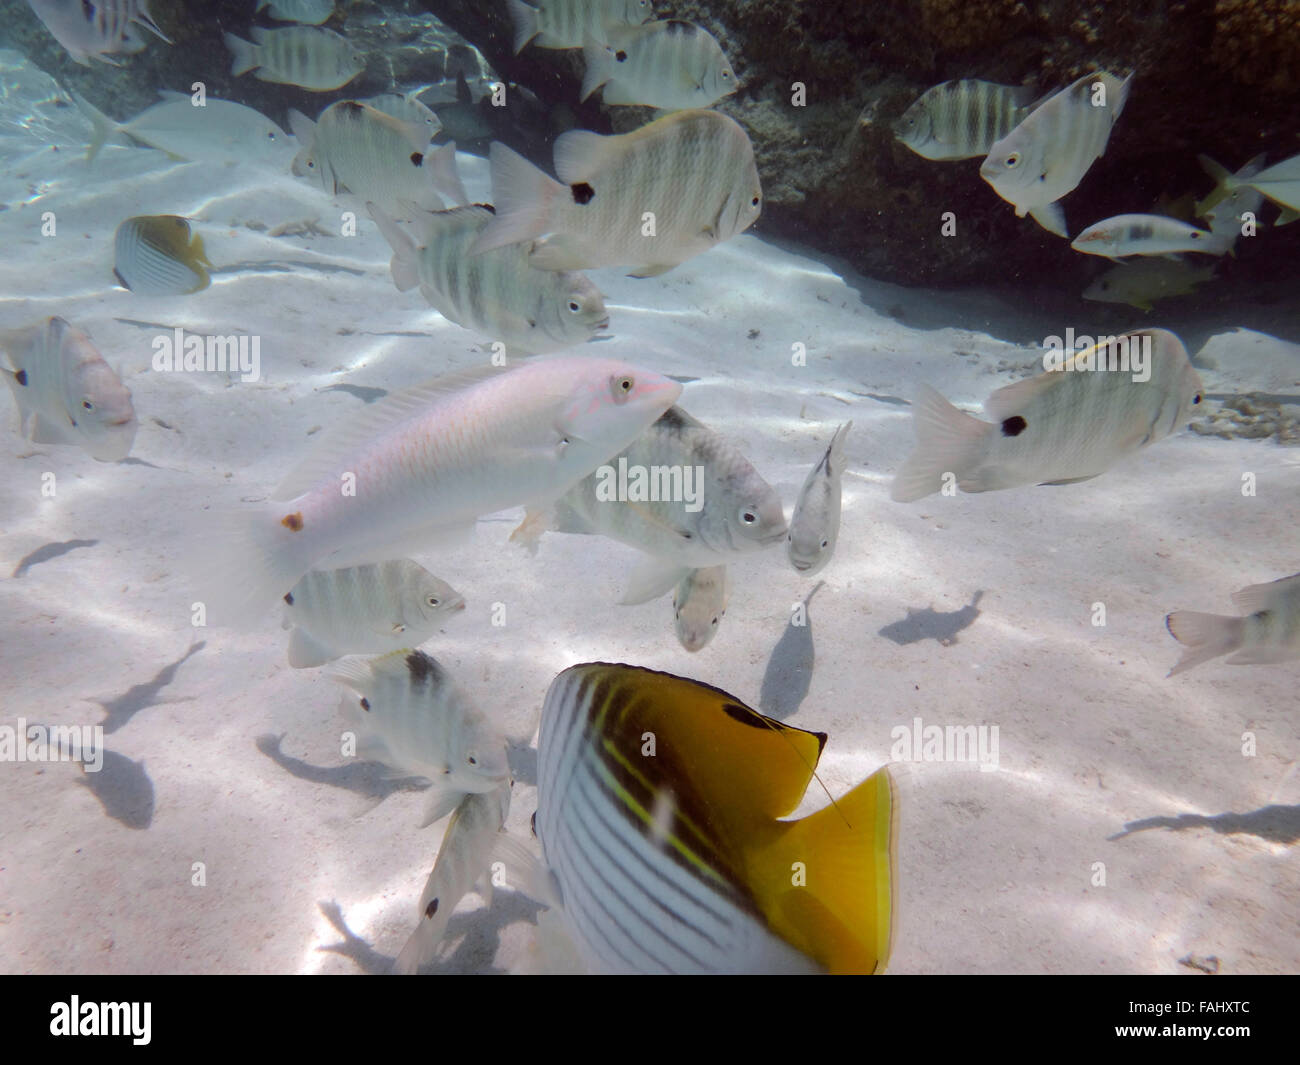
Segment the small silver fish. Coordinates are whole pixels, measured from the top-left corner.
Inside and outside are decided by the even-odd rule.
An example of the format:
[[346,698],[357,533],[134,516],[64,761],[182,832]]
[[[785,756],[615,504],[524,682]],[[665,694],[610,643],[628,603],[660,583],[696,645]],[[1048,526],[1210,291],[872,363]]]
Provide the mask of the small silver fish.
[[442,124],[436,113],[419,99],[420,94],[427,90],[431,86],[422,86],[408,93],[390,92],[357,101],[371,107],[409,126],[414,126],[423,130],[429,143],[442,131]]
[[491,792],[510,779],[504,739],[489,718],[476,707],[436,660],[420,651],[400,650],[371,660],[345,660],[335,667],[329,676],[351,690],[342,703],[343,716],[358,736],[357,757],[379,761],[399,772],[427,777],[433,784],[423,826],[432,823],[452,811],[465,795]]
[[1149,312],[1155,301],[1191,293],[1200,285],[1212,279],[1215,271],[1214,263],[1198,269],[1184,262],[1159,259],[1152,259],[1117,265],[1095,279],[1082,294],[1083,298],[1099,302],[1124,303]]
[[334,0],[257,0],[255,13],[266,9],[271,16],[278,20],[310,25],[319,25],[329,20],[334,10]]
[[87,334],[55,316],[31,327],[0,334],[0,345],[10,367],[2,373],[17,402],[23,434],[33,443],[79,445],[99,461],[116,462],[128,456],[138,427],[129,390],[103,358]]
[[851,420],[837,429],[821,460],[810,472],[804,483],[790,522],[787,551],[792,566],[807,577],[820,571],[833,555],[838,535],[841,512],[842,478],[845,466],[843,453],[845,440],[852,425]]
[[232,75],[237,76],[253,70],[257,79],[268,82],[295,85],[310,91],[328,91],[340,88],[365,70],[364,54],[345,38],[333,31],[313,26],[294,26],[278,29],[266,29],[255,26],[251,29],[252,43],[227,32],[222,35],[232,55]]
[[514,50],[517,55],[532,40],[540,48],[555,49],[581,48],[587,36],[603,41],[607,27],[643,23],[654,17],[651,0],[535,0],[531,4],[518,0],[509,0],[510,13],[515,27]]
[[675,630],[680,643],[688,651],[694,653],[704,648],[713,638],[726,611],[730,588],[728,570],[725,565],[690,570],[679,582],[673,596]]
[[1168,674],[1172,676],[1218,656],[1230,654],[1227,664],[1274,664],[1300,659],[1300,573],[1271,582],[1249,586],[1233,593],[1232,600],[1238,609],[1246,612],[1246,616],[1237,617],[1182,611],[1167,615],[1166,626],[1173,637],[1190,648]]
[[1087,227],[1071,242],[1071,247],[1082,253],[1104,256],[1117,260],[1127,256],[1165,255],[1186,252],[1201,252],[1207,254],[1224,254],[1229,247],[1213,233],[1171,217],[1147,214],[1126,214],[1109,218]]
[[142,26],[169,45],[174,43],[163,34],[148,11],[146,0],[27,0],[33,11],[55,38],[79,65],[89,66],[92,58],[111,65],[120,65],[109,56],[115,53],[133,53],[141,50],[145,45],[132,31],[132,24]]
[[1288,221],[1294,220],[1295,212],[1300,211],[1300,153],[1274,164],[1252,176],[1247,183],[1284,208],[1284,215]]
[[1027,88],[1003,85],[976,79],[949,80],[933,87],[921,95],[893,125],[895,137],[917,154],[932,160],[954,160],[986,156],[994,144],[1018,125],[1029,112],[1031,93]]
[[124,288],[142,295],[172,295],[193,293],[209,287],[210,279],[206,267],[211,265],[206,256],[201,235],[191,236],[190,222],[178,215],[129,217],[118,226],[115,236],[115,258],[114,275]]
[[393,974],[412,975],[433,960],[456,906],[477,882],[483,882],[485,898],[490,900],[491,886],[487,877],[493,849],[509,810],[511,785],[508,781],[492,791],[466,795],[452,814],[442,838],[435,863],[421,894],[418,909],[418,924],[394,963]]
[[602,294],[586,276],[578,272],[542,270],[531,264],[528,245],[511,245],[471,256],[469,249],[493,216],[491,209],[478,206],[422,215],[423,241],[420,247],[390,218],[372,205],[371,214],[395,253],[390,266],[396,287],[402,292],[418,285],[426,300],[449,320],[506,344],[509,355],[548,353],[589,341],[610,324]]
[[412,560],[405,559],[334,570],[314,570],[303,577],[285,597],[284,627],[292,629],[288,651],[289,664],[295,668],[318,666],[346,654],[386,652],[423,643],[451,613],[464,609],[465,600],[456,590]]
[[718,41],[703,27],[682,20],[663,20],[639,26],[610,29],[604,42],[588,37],[583,49],[586,67],[581,96],[583,101],[603,85],[602,100],[607,105],[648,106],[668,110],[710,107],[720,99],[737,91],[737,79]]

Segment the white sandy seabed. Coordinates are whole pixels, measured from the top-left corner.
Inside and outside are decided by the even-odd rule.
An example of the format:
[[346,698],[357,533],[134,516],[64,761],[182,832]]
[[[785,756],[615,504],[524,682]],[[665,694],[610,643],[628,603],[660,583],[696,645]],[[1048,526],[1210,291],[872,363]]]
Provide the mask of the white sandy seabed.
[[[632,608],[615,605],[636,553],[607,541],[549,534],[535,559],[506,541],[518,513],[483,519],[471,544],[420,561],[464,592],[470,603],[427,646],[512,736],[516,783],[508,828],[525,834],[535,805],[535,733],[542,696],[557,671],[582,660],[624,661],[704,679],[757,706],[765,683],[790,723],[830,733],[819,775],[839,795],[890,759],[894,728],[997,725],[1000,767],[897,761],[899,874],[892,972],[1190,972],[1199,959],[1230,972],[1300,971],[1298,667],[1230,667],[1217,662],[1166,680],[1180,652],[1161,622],[1171,608],[1231,613],[1230,592],[1298,570],[1300,449],[1180,433],[1087,484],[892,503],[887,485],[913,442],[907,398],[925,380],[969,408],[1037,357],[1018,307],[992,294],[937,295],[839,274],[811,258],[744,235],[652,281],[597,271],[617,336],[599,351],[689,379],[681,405],[737,442],[789,506],[837,423],[852,417],[840,544],[801,631],[786,622],[809,588],[777,548],[734,564],[731,607],[713,644],[691,656],[674,639],[668,599]],[[88,331],[131,388],[140,426],[131,462],[108,466],[72,448],[28,448],[12,432],[0,450],[0,571],[8,574],[42,545],[91,540],[0,581],[3,723],[106,724],[109,761],[92,791],[75,764],[0,764],[0,969],[25,972],[383,972],[404,942],[444,825],[418,830],[425,797],[402,789],[374,804],[382,779],[339,756],[339,688],[320,670],[290,670],[277,617],[249,631],[192,629],[189,608],[204,509],[263,497],[311,444],[313,434],[358,409],[363,399],[332,384],[394,389],[485,360],[484,342],[390,284],[387,246],[367,221],[358,237],[268,235],[279,225],[310,219],[336,233],[342,205],[292,177],[174,162],[153,151],[110,148],[88,169],[81,119],[64,112],[58,149],[6,129],[0,225],[3,327],[60,314]],[[190,215],[219,268],[209,289],[188,297],[144,298],[112,286],[112,234],[119,220],[141,212]],[[451,923],[438,971],[535,971],[535,904],[501,890],[489,910],[471,893]],[[1196,354],[1210,392],[1297,392],[1300,347],[1261,333],[1224,328]],[[151,371],[152,338],[179,325],[194,333],[261,336],[262,380]],[[489,196],[483,160],[460,157],[473,195]],[[57,238],[39,236],[39,215],[56,212]],[[1242,496],[1242,473],[1256,474],[1258,495]],[[794,343],[807,345],[807,367],[791,366]],[[507,625],[492,626],[491,604],[505,603]],[[57,475],[54,498],[40,494],[45,471]],[[1176,316],[1132,319],[1180,330]],[[802,813],[826,804],[814,784]],[[1090,623],[1098,601],[1108,610],[1105,628]]]

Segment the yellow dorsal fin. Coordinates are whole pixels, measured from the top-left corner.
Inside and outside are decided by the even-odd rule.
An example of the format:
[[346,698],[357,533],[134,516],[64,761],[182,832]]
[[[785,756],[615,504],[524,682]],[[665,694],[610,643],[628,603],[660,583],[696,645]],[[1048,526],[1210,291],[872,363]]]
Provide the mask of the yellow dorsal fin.
[[822,963],[833,973],[871,973],[883,971],[889,957],[896,867],[895,845],[896,801],[891,777],[884,766],[839,801],[798,822],[776,824],[769,833],[761,833],[744,855],[746,881],[771,930],[791,945]]

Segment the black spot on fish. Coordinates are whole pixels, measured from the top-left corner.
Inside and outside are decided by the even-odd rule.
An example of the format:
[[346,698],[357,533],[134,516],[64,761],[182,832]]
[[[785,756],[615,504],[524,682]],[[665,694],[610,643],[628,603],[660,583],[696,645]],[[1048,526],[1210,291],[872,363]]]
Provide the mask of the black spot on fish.
[[360,115],[363,111],[363,105],[355,101],[349,101],[340,102],[341,110],[353,116]]
[[283,598],[285,603],[292,606],[294,602],[294,599],[291,592],[285,594]]
[[81,4],[84,18],[89,22],[95,18],[95,7],[91,0],[82,0]]
[[370,712],[370,703],[365,697],[361,697],[359,706],[364,710],[362,711]]
[[474,205],[487,210],[493,214],[495,214],[495,209],[492,204],[484,203],[479,203]]
[[301,531],[304,524],[301,512],[295,512],[295,513],[287,515],[281,520],[281,524],[285,527],[294,532]]
[[1154,234],[1154,227],[1151,225],[1140,225],[1132,227],[1130,233],[1131,239],[1142,240],[1150,239]]
[[1017,415],[1004,420],[1001,427],[1003,435],[1009,437],[1014,437],[1019,435],[1027,426],[1026,420],[1022,417]]
[[439,902],[438,898],[434,898],[425,909],[425,917],[430,919],[437,913]]
[[27,386],[28,381],[26,370],[19,370],[14,376],[20,386]]
[[424,158],[421,152],[413,152],[410,156],[410,162],[417,168],[421,166]]
[[1193,405],[1199,405],[1202,401],[1202,395],[1198,393],[1194,397],[1193,401]]
[[421,682],[442,683],[443,679],[443,671],[437,661],[420,651],[415,651],[406,657],[405,661],[413,681]]
[[624,62],[628,58],[626,51],[620,50],[615,53],[615,57],[618,62]]
[[741,704],[731,703],[723,703],[721,709],[728,716],[741,723],[755,728],[766,729],[770,727],[765,718],[753,710]]
[[580,205],[584,205],[590,202],[595,194],[594,189],[588,184],[583,182],[572,185],[571,189],[574,202]]

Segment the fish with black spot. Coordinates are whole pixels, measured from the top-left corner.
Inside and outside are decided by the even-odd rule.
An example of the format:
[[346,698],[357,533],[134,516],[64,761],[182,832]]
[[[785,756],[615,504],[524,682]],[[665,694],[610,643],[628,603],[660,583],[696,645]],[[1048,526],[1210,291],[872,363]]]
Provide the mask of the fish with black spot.
[[705,28],[683,20],[662,20],[639,26],[610,29],[604,42],[588,37],[584,45],[585,72],[581,97],[583,101],[603,85],[602,99],[606,105],[649,106],[670,111],[693,108],[707,108],[738,89],[737,79],[719,42]]

